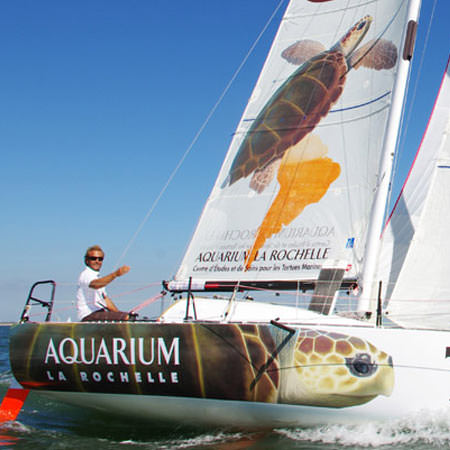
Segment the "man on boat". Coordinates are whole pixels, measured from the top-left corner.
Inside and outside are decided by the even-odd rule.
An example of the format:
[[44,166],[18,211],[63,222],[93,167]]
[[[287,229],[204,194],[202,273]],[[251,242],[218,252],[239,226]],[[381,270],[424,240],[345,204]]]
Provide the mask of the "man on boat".
[[119,310],[107,295],[104,288],[116,278],[121,276],[129,272],[130,266],[123,266],[108,275],[99,278],[99,272],[102,266],[104,257],[104,253],[100,246],[95,245],[88,248],[85,254],[85,261],[86,267],[81,273],[78,280],[77,303],[78,316],[81,321],[122,321],[129,320],[131,314]]

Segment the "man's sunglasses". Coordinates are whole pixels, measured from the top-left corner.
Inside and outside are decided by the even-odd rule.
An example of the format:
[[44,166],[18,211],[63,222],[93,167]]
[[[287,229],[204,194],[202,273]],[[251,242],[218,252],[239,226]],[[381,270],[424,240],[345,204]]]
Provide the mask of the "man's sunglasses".
[[99,262],[103,261],[104,257],[93,256],[89,256],[88,259],[91,261],[101,261]]

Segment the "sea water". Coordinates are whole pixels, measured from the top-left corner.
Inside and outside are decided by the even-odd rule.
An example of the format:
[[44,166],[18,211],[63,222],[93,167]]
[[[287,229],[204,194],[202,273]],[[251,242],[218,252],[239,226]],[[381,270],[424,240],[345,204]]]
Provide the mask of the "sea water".
[[[278,429],[266,432],[232,432],[225,430],[188,430],[174,427],[168,428],[155,425],[151,423],[138,423],[112,417],[103,413],[73,407],[52,401],[33,392],[28,397],[17,421],[0,424],[0,447],[19,449],[123,449],[207,449],[214,450],[231,449],[294,449],[325,450],[346,449],[350,450],[363,449],[384,449],[407,450],[450,449],[450,413],[432,415],[424,413],[400,420],[383,424],[373,423],[356,426],[333,425],[299,429]],[[13,377],[9,365],[8,344],[9,327],[0,325],[0,392],[2,399]]]

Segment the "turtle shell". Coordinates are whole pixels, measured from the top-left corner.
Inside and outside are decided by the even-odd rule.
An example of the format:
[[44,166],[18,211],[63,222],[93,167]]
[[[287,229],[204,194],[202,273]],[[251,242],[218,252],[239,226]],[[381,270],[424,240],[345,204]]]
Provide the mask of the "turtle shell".
[[189,392],[191,396],[209,398],[246,401],[273,402],[277,401],[279,383],[279,364],[277,359],[270,357],[276,350],[275,342],[270,333],[268,327],[259,327],[255,325],[222,325],[192,324],[187,330],[183,337],[189,344],[186,350],[190,351],[190,356],[185,358],[183,386],[185,392]]
[[230,169],[229,180],[230,185],[242,178],[246,177],[256,170],[261,170],[273,161],[282,157],[286,150],[297,143],[315,128],[322,117],[326,116],[332,106],[341,95],[345,81],[348,68],[345,56],[339,50],[331,50],[315,56],[301,66],[277,91],[256,118],[242,143]]

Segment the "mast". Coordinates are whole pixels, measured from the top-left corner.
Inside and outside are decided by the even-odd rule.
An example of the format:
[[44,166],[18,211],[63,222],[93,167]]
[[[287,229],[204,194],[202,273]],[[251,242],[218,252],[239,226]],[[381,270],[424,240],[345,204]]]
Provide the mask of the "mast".
[[[377,192],[372,209],[369,224],[368,236],[365,254],[365,263],[362,278],[363,291],[358,303],[358,310],[363,311],[372,310],[372,300],[376,298],[377,283],[375,277],[380,247],[380,236],[384,220],[386,207],[391,181],[394,157],[398,139],[409,74],[411,60],[407,51],[399,62],[398,72],[393,91],[393,99],[387,129],[384,140],[383,151],[380,167],[380,172]],[[411,22],[417,23],[421,4],[421,0],[410,0],[408,15],[408,28],[405,32],[404,48],[412,43],[413,50],[414,41],[409,43],[409,39],[415,39],[415,33],[412,37],[408,32]]]

